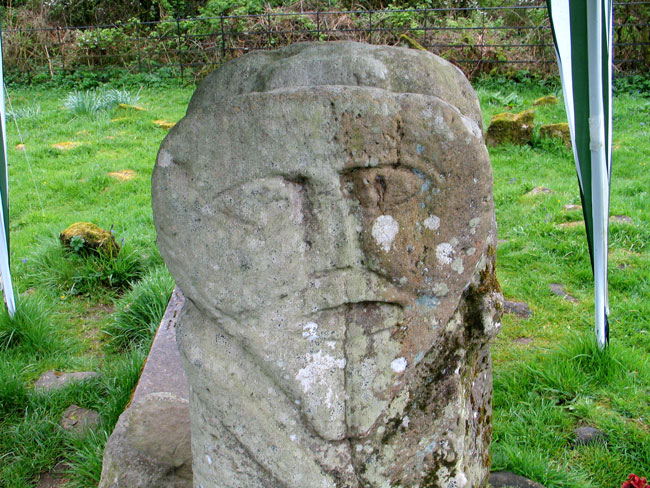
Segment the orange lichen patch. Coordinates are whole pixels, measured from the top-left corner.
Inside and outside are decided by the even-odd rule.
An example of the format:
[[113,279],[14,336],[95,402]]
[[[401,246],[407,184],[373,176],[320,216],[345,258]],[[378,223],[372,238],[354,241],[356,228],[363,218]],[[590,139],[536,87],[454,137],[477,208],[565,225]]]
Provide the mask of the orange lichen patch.
[[133,179],[138,175],[135,171],[128,169],[124,169],[126,170],[121,170],[114,172],[109,172],[108,175],[118,180],[123,181],[127,181]]
[[176,123],[166,121],[164,120],[154,120],[153,123],[159,127],[162,128],[167,129],[171,129],[175,124]]
[[62,141],[64,142],[55,143],[51,145],[51,147],[63,151],[73,149],[81,145],[82,144],[81,142],[71,141]]
[[26,148],[24,144],[17,144],[15,147],[16,150],[21,151],[25,151]]
[[124,121],[129,120],[128,117],[120,117],[118,118],[110,119],[111,124],[112,123],[116,122],[120,122]]
[[119,109],[137,111],[147,111],[145,108],[135,105],[120,103],[118,106]]

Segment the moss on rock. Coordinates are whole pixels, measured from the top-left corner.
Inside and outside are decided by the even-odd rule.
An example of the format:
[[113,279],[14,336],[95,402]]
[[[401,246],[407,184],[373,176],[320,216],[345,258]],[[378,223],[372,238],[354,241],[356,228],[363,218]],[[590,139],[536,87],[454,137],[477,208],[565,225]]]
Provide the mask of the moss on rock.
[[547,95],[536,99],[533,103],[534,107],[535,106],[554,105],[558,103],[558,99],[556,96],[552,95]]
[[540,131],[540,138],[557,138],[562,140],[565,145],[570,149],[572,148],[571,136],[569,128],[568,123],[562,122],[563,123],[549,124],[541,126]]
[[534,110],[528,110],[517,114],[509,113],[502,113],[494,115],[491,120],[488,128],[486,141],[489,146],[495,146],[503,144],[525,145],[531,141],[534,127]]
[[71,225],[60,233],[59,238],[63,246],[69,248],[72,240],[75,237],[83,239],[83,248],[87,250],[93,250],[108,256],[112,256],[116,254],[120,251],[120,247],[117,243],[113,235],[109,232],[92,223],[86,222],[78,222]]

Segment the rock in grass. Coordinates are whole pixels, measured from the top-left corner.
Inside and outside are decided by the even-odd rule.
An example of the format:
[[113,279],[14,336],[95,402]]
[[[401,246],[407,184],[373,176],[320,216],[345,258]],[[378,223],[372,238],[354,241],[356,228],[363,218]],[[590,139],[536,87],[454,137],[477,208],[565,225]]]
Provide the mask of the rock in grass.
[[577,303],[579,300],[568,293],[564,288],[563,284],[554,283],[550,283],[549,286],[550,291],[555,295],[565,299],[566,300],[572,302]]
[[524,318],[529,318],[532,314],[532,313],[529,307],[525,302],[505,300],[504,303],[504,313],[513,314],[519,317]]
[[490,473],[488,487],[497,488],[545,488],[541,484],[519,475],[505,471],[501,471],[499,472],[494,472]]
[[505,144],[524,145],[530,142],[532,138],[534,125],[534,110],[529,110],[516,114],[506,112],[494,115],[491,120],[487,133],[486,141],[489,146],[495,146]]
[[524,195],[527,196],[534,196],[544,194],[551,194],[554,192],[550,189],[545,187],[536,187],[531,190]]
[[552,95],[547,95],[536,99],[533,103],[534,107],[535,106],[554,105],[558,103],[558,99],[556,96]]
[[568,124],[569,123],[564,122],[560,123],[542,125],[540,128],[540,138],[556,138],[561,140],[567,148],[571,149],[572,145],[570,132]]
[[53,371],[48,371],[43,373],[36,382],[34,386],[37,389],[54,390],[62,388],[75,381],[84,381],[98,376],[97,372],[82,372],[64,373]]
[[99,425],[100,419],[99,414],[92,410],[86,409],[76,405],[70,405],[64,412],[59,423],[63,429],[68,431],[72,431],[78,434],[82,433],[87,429],[91,429]]
[[606,434],[602,431],[593,427],[589,426],[584,426],[574,429],[575,438],[576,445],[589,445],[600,442],[606,442]]
[[120,248],[111,232],[107,231],[92,223],[86,222],[78,222],[71,225],[60,233],[59,238],[63,246],[67,248],[73,247],[75,243],[74,238],[83,239],[83,242],[76,240],[84,249],[93,250],[108,256],[112,256],[118,253]]

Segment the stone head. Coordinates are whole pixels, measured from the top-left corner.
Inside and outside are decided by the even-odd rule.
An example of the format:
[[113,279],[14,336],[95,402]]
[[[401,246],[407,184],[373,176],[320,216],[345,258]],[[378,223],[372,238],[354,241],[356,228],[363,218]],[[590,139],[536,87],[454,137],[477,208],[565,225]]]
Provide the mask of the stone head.
[[[383,438],[389,427],[426,431],[431,413],[445,418],[445,402],[463,408],[458,376],[479,374],[484,348],[497,329],[494,306],[498,292],[493,266],[496,235],[490,164],[484,144],[476,99],[462,74],[442,60],[424,53],[346,43],[295,46],[276,53],[259,53],[226,66],[207,79],[195,93],[187,114],[162,143],[153,178],[153,203],[159,246],[168,266],[189,303],[180,339],[190,381],[201,402],[227,411],[226,402],[207,398],[210,386],[244,402],[247,395],[267,395],[265,402],[292,412],[270,414],[278,428],[266,434],[275,440],[294,417],[305,425],[286,435],[292,445],[265,454],[274,466],[297,449],[303,454],[314,436],[332,444],[328,449],[350,462],[333,469],[352,484],[354,460],[370,456],[383,466],[374,476],[397,480],[397,471],[387,475],[390,443],[403,443]],[[244,388],[221,376],[225,361],[264,380]],[[410,446],[413,472],[429,457],[444,456],[439,449],[416,456],[426,448]],[[315,486],[307,467],[290,486]],[[432,390],[446,387],[453,389],[439,405],[431,398]],[[444,368],[431,385],[431,371]],[[472,354],[472,367],[463,366]]]

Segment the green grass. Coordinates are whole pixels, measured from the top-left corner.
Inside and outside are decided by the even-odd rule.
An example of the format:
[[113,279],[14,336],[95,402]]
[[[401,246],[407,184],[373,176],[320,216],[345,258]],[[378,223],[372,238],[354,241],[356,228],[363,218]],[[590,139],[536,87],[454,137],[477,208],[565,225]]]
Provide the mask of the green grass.
[[[193,88],[143,88],[138,102],[146,111],[108,107],[101,116],[79,116],[64,107],[68,93],[60,90],[12,89],[9,93],[28,153],[15,149],[20,141],[13,125],[8,125],[9,149],[11,256],[20,313],[12,320],[0,313],[0,488],[36,487],[39,475],[63,461],[71,466],[68,476],[74,488],[97,486],[103,446],[136,383],[150,341],[172,285],[155,245],[149,187],[156,152],[166,132],[155,125],[154,120],[177,121],[183,114]],[[528,320],[504,315],[502,330],[493,347],[495,391],[493,469],[509,469],[540,482],[549,488],[619,488],[631,471],[646,477],[650,474],[650,209],[647,202],[650,185],[650,100],[622,92],[614,104],[614,165],[612,183],[611,213],[631,216],[633,224],[612,224],[610,240],[611,347],[603,354],[593,345],[593,306],[591,272],[583,227],[563,228],[559,224],[582,219],[580,213],[563,211],[563,205],[581,203],[571,152],[556,142],[535,138],[530,146],[490,148],[494,174],[496,211],[499,228],[498,275],[506,298],[526,301],[534,313]],[[113,231],[118,242],[125,244],[117,258],[109,262],[63,250],[58,244],[57,233],[76,221],[88,221]],[[531,107],[534,99],[552,93],[560,96],[557,85],[501,83],[488,80],[477,85],[486,120],[508,107],[517,112]],[[102,423],[86,438],[74,438],[57,427],[60,415],[72,403],[99,411]],[[60,371],[97,370],[99,378],[52,393],[35,392],[32,385],[41,373],[52,369]],[[572,430],[586,424],[605,431],[608,441],[591,446],[575,446]],[[562,105],[536,108],[536,124],[565,121]],[[549,283],[560,283],[580,301],[574,304],[550,293]],[[550,188],[553,194],[525,196],[536,185]],[[131,169],[136,177],[124,181],[108,174]],[[64,142],[74,142],[65,151],[52,146]]]

